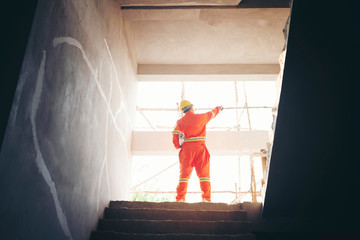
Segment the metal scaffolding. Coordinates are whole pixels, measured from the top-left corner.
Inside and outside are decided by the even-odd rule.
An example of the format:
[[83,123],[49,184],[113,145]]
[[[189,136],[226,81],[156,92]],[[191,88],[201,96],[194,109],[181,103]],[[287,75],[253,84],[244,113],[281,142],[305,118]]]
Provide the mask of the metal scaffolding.
[[[211,192],[214,194],[230,194],[235,195],[231,203],[237,203],[242,202],[243,198],[250,194],[252,202],[257,202],[260,196],[262,198],[262,190],[264,179],[264,172],[266,168],[266,151],[262,150],[261,152],[250,155],[250,185],[246,191],[243,191],[240,186],[241,186],[240,177],[241,173],[240,172],[240,156],[238,159],[238,183],[235,183],[235,191],[223,190],[217,190]],[[147,178],[139,183],[138,183],[130,188],[131,194],[176,194],[176,191],[169,191],[159,190],[155,191],[151,190],[138,190],[139,187],[158,177],[162,174],[175,166],[177,166],[180,162],[176,161]],[[261,179],[256,179],[255,175],[254,164],[254,157],[260,157],[262,166],[263,175]],[[201,194],[201,191],[188,191],[187,194]]]
[[[235,98],[232,106],[224,106],[225,109],[230,110],[235,110],[234,112],[236,121],[234,125],[226,126],[221,127],[227,131],[255,131],[252,122],[253,118],[251,116],[250,110],[259,109],[272,109],[272,103],[267,106],[249,106],[248,101],[248,96],[246,84],[245,80],[241,86],[238,81],[234,81],[233,89]],[[254,157],[261,157],[262,167],[262,171],[264,174],[266,167],[266,150],[260,148],[258,153],[249,154],[250,160],[250,184],[245,191],[241,189],[240,168],[240,155],[238,158],[238,181],[235,185],[234,191],[224,190],[211,191],[212,193],[219,194],[233,194],[235,199],[231,202],[241,202],[245,196],[251,195],[251,201],[257,202],[261,196],[264,183],[264,178],[260,179],[256,179],[254,167]],[[173,112],[177,114],[180,119],[183,115],[179,107],[179,103],[177,102],[175,107],[142,107],[137,106],[136,110],[138,112],[148,125],[148,130],[154,131],[163,130],[167,130],[172,131],[174,123],[171,123],[167,126],[154,123],[149,116],[153,113],[164,112]],[[177,191],[166,191],[160,190],[156,191],[146,190],[139,190],[140,187],[164,173],[178,164],[178,161],[177,161],[162,169],[146,179],[136,184],[135,186],[131,187],[131,193],[134,194],[175,194]],[[185,83],[182,80],[181,85],[180,94],[181,100],[186,99]],[[195,109],[201,111],[208,111],[212,108],[200,108]],[[197,191],[188,191],[188,194],[197,194],[202,193]],[[208,127],[208,130],[215,130],[220,127]],[[243,99],[239,99],[241,95]],[[243,92],[240,93],[242,88]]]
[[[238,86],[238,82],[234,80],[234,92],[235,100],[232,106],[224,106],[224,109],[229,110],[235,110],[236,123],[231,126],[224,126],[220,128],[225,128],[229,131],[241,131],[248,130],[250,131],[255,130],[252,125],[251,116],[250,110],[257,109],[272,109],[272,104],[267,106],[249,106],[248,101],[248,94],[246,88],[246,83],[244,80],[242,88],[244,93],[240,94],[240,90]],[[177,102],[176,107],[172,108],[158,107],[142,107],[137,106],[136,110],[148,124],[148,128],[153,131],[168,129],[171,130],[173,127],[173,123],[169,121],[169,125],[165,126],[160,126],[150,120],[149,115],[158,112],[177,112],[179,119],[183,115],[179,108],[179,102]],[[185,99],[186,92],[184,80],[181,83],[181,100]],[[248,126],[241,126],[241,119],[246,117],[247,119]],[[196,108],[196,110],[203,111],[208,111],[212,108]],[[244,104],[240,107],[240,99],[239,95],[242,95]],[[215,130],[220,127],[214,127],[210,129]]]

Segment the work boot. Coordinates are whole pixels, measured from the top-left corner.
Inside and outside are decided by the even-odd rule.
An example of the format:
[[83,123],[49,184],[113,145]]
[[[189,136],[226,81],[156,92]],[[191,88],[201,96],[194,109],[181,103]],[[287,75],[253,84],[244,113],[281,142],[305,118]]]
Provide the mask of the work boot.
[[175,202],[186,202],[182,199],[179,200]]
[[204,198],[203,197],[202,202],[211,202],[211,201]]

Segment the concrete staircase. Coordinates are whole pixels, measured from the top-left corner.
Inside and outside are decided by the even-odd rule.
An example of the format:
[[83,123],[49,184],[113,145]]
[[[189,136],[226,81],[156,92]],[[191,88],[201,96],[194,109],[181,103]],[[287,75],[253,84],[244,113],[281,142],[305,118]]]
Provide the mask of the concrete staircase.
[[99,220],[97,230],[92,232],[91,236],[91,240],[113,240],[117,239],[136,240],[218,240],[252,240],[256,239],[255,235],[251,234],[251,226],[247,219],[247,213],[242,209],[242,204],[236,204],[230,205],[222,203],[186,203],[166,202],[160,203],[146,202],[111,201],[109,208],[105,208],[104,218]]

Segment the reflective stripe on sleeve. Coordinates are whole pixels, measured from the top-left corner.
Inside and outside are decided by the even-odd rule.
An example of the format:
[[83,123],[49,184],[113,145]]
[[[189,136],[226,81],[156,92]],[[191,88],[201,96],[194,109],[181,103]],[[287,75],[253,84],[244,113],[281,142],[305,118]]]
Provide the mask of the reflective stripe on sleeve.
[[212,109],[211,114],[212,112],[212,118],[216,117],[215,116],[215,114]]
[[177,130],[175,130],[171,133],[174,134],[180,134],[181,132]]

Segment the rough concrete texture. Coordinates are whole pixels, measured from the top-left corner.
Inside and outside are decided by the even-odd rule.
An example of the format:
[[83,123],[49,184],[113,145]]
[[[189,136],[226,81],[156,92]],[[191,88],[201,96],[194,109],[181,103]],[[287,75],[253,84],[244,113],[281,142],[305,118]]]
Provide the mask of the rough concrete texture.
[[157,203],[151,202],[135,202],[117,201],[111,203],[109,208],[107,208],[103,218],[99,220],[98,229],[91,234],[91,240],[102,239],[152,239],[156,240],[163,239],[180,239],[184,240],[197,239],[205,239],[209,240],[222,239],[255,239],[255,235],[251,233],[253,224],[247,221],[246,212],[238,209],[243,208],[242,204],[202,203],[188,203],[166,202]]
[[163,209],[175,209],[198,210],[224,210],[228,211],[235,210],[242,210],[242,205],[244,204],[234,204],[218,203],[214,203],[208,204],[200,202],[198,203],[189,203],[183,202],[185,203],[177,202],[147,202],[135,201],[131,202],[125,201],[111,201],[109,205],[112,208],[121,208],[125,207],[132,208],[140,208]]
[[143,208],[139,209],[119,208],[105,208],[104,218],[109,219],[123,218],[128,219],[141,219],[164,220],[168,219],[168,216],[172,216],[171,218],[174,220],[186,220],[191,219],[193,220],[210,219],[213,221],[217,221],[226,220],[231,221],[242,220],[246,221],[246,212],[241,210],[233,210],[229,211],[221,210],[195,210],[173,209],[157,209]]
[[179,0],[157,0],[153,1],[145,0],[117,0],[117,2],[123,6],[195,6],[193,5],[208,6],[216,5],[225,6],[236,6],[239,4],[240,0],[199,0],[195,1]]
[[89,239],[91,230],[95,228],[98,218],[111,199],[126,199],[128,192],[128,176],[131,156],[130,147],[136,99],[136,61],[127,42],[127,26],[123,23],[120,8],[117,2],[110,0],[97,1],[67,0],[39,0],[8,124],[1,151],[0,166],[0,230],[3,239]]
[[284,45],[284,38],[282,32],[290,12],[289,8],[255,8],[251,9],[164,9],[160,10],[136,9],[123,9],[124,20],[129,23],[133,31],[136,51],[139,64],[193,64],[253,64],[252,68],[257,70],[256,65],[260,64],[258,68],[262,68],[261,64],[278,64],[278,59]]
[[175,233],[180,234],[184,233],[205,234],[232,234],[230,235],[239,234],[245,234],[250,232],[250,223],[245,221],[204,221],[182,220],[136,220],[100,219],[99,222],[98,229],[104,231],[115,231],[129,233],[145,233],[162,234]]
[[206,234],[195,234],[191,233],[175,234],[152,234],[130,233],[122,233],[110,231],[105,232],[97,231],[92,233],[92,237],[91,240],[105,240],[103,239],[110,240],[253,240],[257,239],[255,235],[251,234],[224,235]]

